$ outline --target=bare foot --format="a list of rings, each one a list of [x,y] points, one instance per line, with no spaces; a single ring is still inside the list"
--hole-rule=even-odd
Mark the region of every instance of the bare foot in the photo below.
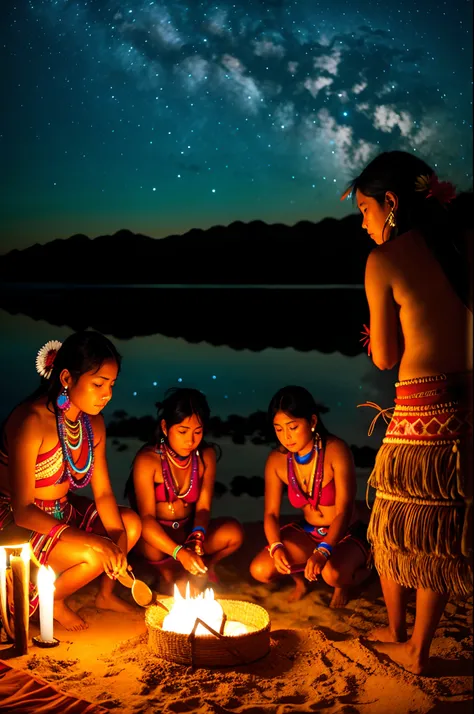
[[[374,646],[378,652],[388,655],[392,660],[404,669],[416,675],[420,675],[425,673],[428,663],[428,657],[422,659],[419,653],[416,653],[414,648],[410,641],[399,643],[394,643],[396,642],[376,644]]]
[[[346,587],[335,587],[333,595],[329,605],[330,608],[335,609],[341,608],[345,607],[351,598],[350,595],[350,588]]]
[[[304,580],[302,579],[298,579],[295,584],[295,587],[288,597],[287,601],[290,603],[300,601],[307,594],[309,589]]]
[[[381,628],[377,628],[373,630],[367,635],[366,634],[365,639],[372,641],[384,643],[402,643],[406,642],[407,638],[406,632],[398,635],[393,632],[389,627],[383,627]]]
[[[113,594],[109,594],[105,595],[99,593],[96,598],[95,604],[98,608],[103,609],[110,610],[118,612],[131,613],[137,612],[137,608],[130,604]]]
[[[62,625],[66,630],[75,631],[87,629],[88,625],[82,618],[69,608],[63,600],[56,600],[54,603],[54,619]]]

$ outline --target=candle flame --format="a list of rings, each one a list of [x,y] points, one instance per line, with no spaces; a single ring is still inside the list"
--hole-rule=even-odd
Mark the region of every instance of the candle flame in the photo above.
[[[22,547],[20,556],[23,561],[25,564],[29,563],[30,559],[30,545],[29,543],[25,543]]]
[[[54,582],[55,578],[55,574],[50,565],[47,566],[41,565],[38,572],[38,578],[37,583],[39,591],[46,590],[55,590]]]

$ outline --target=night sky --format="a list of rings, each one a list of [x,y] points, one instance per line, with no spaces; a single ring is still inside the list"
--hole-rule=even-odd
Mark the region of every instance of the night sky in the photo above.
[[[440,178],[453,180],[461,190],[472,187],[472,2],[347,0],[245,0],[222,2],[127,0],[4,0],[2,4],[2,212],[1,230],[2,252],[83,232],[91,237],[125,228],[157,237],[201,227],[255,219],[292,224],[301,219],[319,220],[325,216],[340,217],[354,210],[351,203],[338,200],[348,181],[379,150],[396,148],[415,151],[438,169]]]

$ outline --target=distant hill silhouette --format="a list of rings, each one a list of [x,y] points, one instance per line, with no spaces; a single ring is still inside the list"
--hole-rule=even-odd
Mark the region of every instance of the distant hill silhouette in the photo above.
[[[351,215],[339,220],[327,218],[318,223],[302,221],[292,226],[255,221],[248,223],[234,222],[226,227],[218,225],[205,230],[193,229],[184,234],[158,239],[124,230],[91,239],[81,233],[66,239],[57,239],[43,245],[37,244],[22,250],[15,249],[0,257],[0,282],[105,284],[359,284],[363,281],[364,267],[371,244],[362,228],[359,216]]]

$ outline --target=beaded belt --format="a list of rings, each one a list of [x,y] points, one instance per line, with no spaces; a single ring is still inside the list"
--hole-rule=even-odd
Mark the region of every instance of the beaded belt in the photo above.
[[[66,495],[58,499],[49,500],[43,499],[35,499],[35,505],[43,511],[54,517],[58,520],[63,520],[65,516],[65,512],[68,505],[68,500]]]

